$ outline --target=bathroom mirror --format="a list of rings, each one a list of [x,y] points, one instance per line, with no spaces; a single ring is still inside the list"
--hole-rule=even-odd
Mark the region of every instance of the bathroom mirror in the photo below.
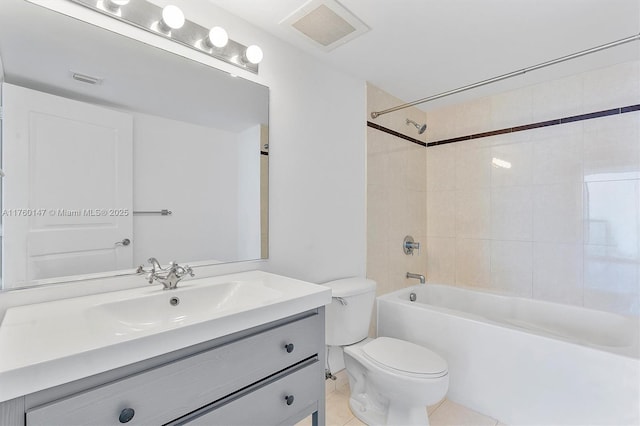
[[[0,7],[0,69],[3,73],[2,176],[2,286],[4,290],[39,284],[64,282],[88,276],[107,276],[130,272],[153,255],[163,263],[174,261],[195,265],[242,261],[267,257],[268,149],[268,88],[197,62],[21,0],[2,0]]]

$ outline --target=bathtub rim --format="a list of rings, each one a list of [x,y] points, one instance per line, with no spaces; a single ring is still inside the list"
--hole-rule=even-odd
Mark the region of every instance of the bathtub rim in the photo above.
[[[481,289],[474,287],[453,285],[438,283],[428,283],[426,284],[418,284],[381,295],[376,297],[376,311],[379,310],[379,301],[405,305],[415,309],[431,310],[450,317],[456,317],[494,327],[512,330],[516,332],[528,333],[538,337],[581,347],[636,360],[640,362],[640,317],[625,315],[577,306],[507,294],[488,289]],[[567,307],[579,310],[592,311],[598,314],[605,314],[628,321],[633,325],[633,329],[628,333],[632,343],[625,346],[606,346],[555,334],[541,330],[527,328],[504,322],[500,322],[477,314],[422,302],[413,302],[409,300],[409,294],[415,289],[425,288],[423,286],[435,286],[449,289],[467,291],[474,293],[487,294],[504,299],[518,299],[524,301],[552,305],[556,307]]]

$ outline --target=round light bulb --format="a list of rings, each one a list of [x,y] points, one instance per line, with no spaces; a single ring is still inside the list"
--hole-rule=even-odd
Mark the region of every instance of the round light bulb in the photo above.
[[[178,29],[182,27],[185,22],[185,17],[182,11],[176,6],[172,5],[168,5],[162,9],[162,20],[166,26],[172,29]]]
[[[107,10],[114,12],[118,12],[122,6],[126,6],[130,1],[131,0],[104,0],[103,4]]]
[[[228,41],[228,36],[227,31],[222,28],[217,26],[210,29],[208,36],[208,40],[210,44],[217,48],[221,48],[227,45]]]
[[[263,52],[261,48],[259,46],[255,45],[250,45],[252,46],[247,47],[245,54],[246,59],[251,63],[253,64],[257,64],[261,62],[263,58]]]

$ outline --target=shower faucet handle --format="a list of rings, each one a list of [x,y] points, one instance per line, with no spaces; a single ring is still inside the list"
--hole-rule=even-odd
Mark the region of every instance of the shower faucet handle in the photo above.
[[[415,242],[412,236],[408,235],[404,237],[403,244],[403,250],[406,255],[412,255],[414,254],[414,250],[417,250],[419,256],[420,252],[420,244],[419,242]]]

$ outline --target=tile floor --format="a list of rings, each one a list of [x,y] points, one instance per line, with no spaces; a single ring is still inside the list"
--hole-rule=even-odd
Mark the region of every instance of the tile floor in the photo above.
[[[349,407],[349,385],[345,370],[337,374],[337,380],[333,381],[330,380],[326,381],[326,426],[359,426],[366,425],[355,417],[352,413]],[[433,406],[428,407],[429,418],[431,426],[506,426],[497,420],[473,411],[465,407],[446,399]],[[298,423],[296,426],[311,426],[311,416]]]

